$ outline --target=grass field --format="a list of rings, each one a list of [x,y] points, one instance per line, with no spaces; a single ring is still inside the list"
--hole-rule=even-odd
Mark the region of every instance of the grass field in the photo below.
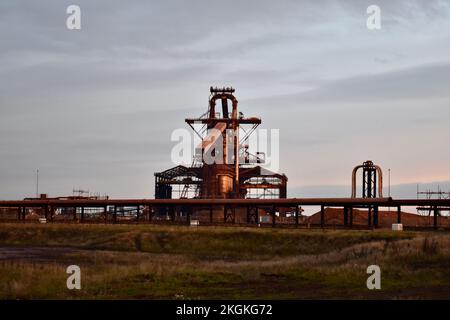
[[[332,299],[336,298],[367,299],[450,298],[450,233],[370,231],[299,230],[216,227],[197,227],[145,225],[74,225],[0,224],[0,299],[261,299]],[[66,268],[70,265],[80,265],[82,290],[67,290],[66,285]],[[366,268],[373,263],[381,267],[381,290],[368,290],[366,286],[367,277]]]

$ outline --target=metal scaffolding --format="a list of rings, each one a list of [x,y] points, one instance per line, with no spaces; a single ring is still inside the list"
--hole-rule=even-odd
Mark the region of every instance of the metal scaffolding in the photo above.
[[[189,118],[184,120],[201,140],[200,144],[197,148],[190,167],[180,165],[162,172],[155,173],[155,199],[170,199],[201,198],[205,199],[226,198],[287,198],[287,178],[284,174],[280,174],[264,169],[261,165],[265,164],[265,154],[261,152],[254,154],[249,152],[248,140],[262,121],[255,117],[244,117],[243,113],[238,111],[238,101],[234,95],[235,89],[231,88],[215,88],[211,87],[208,106],[208,111],[198,118]],[[204,160],[207,153],[222,161],[211,163]],[[216,111],[216,100],[221,100],[221,112]],[[195,128],[194,124],[200,124],[201,128]],[[228,107],[231,102],[232,112]]]

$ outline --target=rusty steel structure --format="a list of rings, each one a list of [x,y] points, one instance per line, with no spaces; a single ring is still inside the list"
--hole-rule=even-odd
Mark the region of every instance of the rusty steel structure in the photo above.
[[[249,137],[261,123],[261,119],[254,117],[245,117],[239,110],[234,88],[211,88],[207,112],[199,118],[189,118],[184,120],[202,140],[197,147],[191,166],[179,165],[161,172],[155,173],[155,199],[112,199],[105,197],[86,195],[84,190],[74,190],[73,196],[51,198],[43,196],[14,201],[0,201],[0,221],[38,222],[107,223],[159,223],[190,224],[195,219],[195,225],[221,224],[258,226],[277,226],[306,227],[305,222],[301,221],[303,208],[309,206],[320,206],[319,219],[311,225],[308,221],[307,227],[326,227],[326,208],[342,208],[343,213],[341,226],[345,228],[377,228],[379,208],[389,208],[393,207],[397,209],[396,223],[402,223],[402,207],[414,207],[433,215],[433,229],[443,228],[442,220],[450,229],[449,217],[440,213],[450,209],[450,197],[439,193],[437,198],[433,198],[434,193],[428,192],[426,199],[413,199],[396,199],[383,197],[383,178],[381,168],[369,160],[355,167],[352,172],[352,185],[351,196],[347,198],[287,198],[287,176],[263,168],[265,157],[263,153],[250,154],[246,143]],[[363,218],[363,226],[353,226],[353,209],[363,209],[368,211],[367,224]],[[362,184],[361,197],[356,194],[356,175],[362,169]],[[215,103],[221,100],[221,112],[217,112]],[[209,157],[220,161],[208,161]],[[244,134],[240,137],[241,128]],[[231,102],[231,113],[229,108]]]
[[[358,170],[362,169],[362,187],[361,198],[383,198],[383,176],[381,167],[374,164],[371,160],[367,160],[361,165],[357,165],[352,172],[352,181],[351,198],[357,198],[356,185],[356,178]],[[373,224],[376,228],[378,225],[378,206],[367,205],[368,221],[368,225],[370,226]],[[344,225],[352,224],[353,216],[352,210],[345,207],[344,210]]]
[[[237,224],[236,220],[226,220],[230,209],[243,208],[247,211],[247,220],[240,223],[250,226],[268,225],[274,227],[278,225],[289,225],[295,227],[301,227],[299,220],[300,208],[307,206],[320,206],[320,222],[316,227],[325,228],[325,207],[343,208],[345,213],[348,209],[374,207],[378,212],[378,208],[397,207],[397,223],[402,223],[402,206],[412,206],[431,207],[433,211],[433,228],[438,229],[439,207],[450,207],[450,199],[403,199],[381,198],[288,198],[284,199],[141,199],[75,200],[64,200],[44,199],[34,200],[0,201],[0,208],[13,210],[16,214],[13,220],[26,222],[26,213],[31,209],[39,209],[47,220],[51,222],[56,221],[57,213],[66,208],[72,208],[73,216],[71,220],[82,223],[95,221],[90,217],[86,215],[86,210],[99,207],[103,213],[100,220],[94,222],[117,223],[129,222],[136,223],[185,223],[190,224],[192,215],[192,209],[212,211],[216,209],[221,210],[224,219],[222,222],[230,224]],[[281,223],[277,214],[283,209],[292,209],[295,215],[291,223]],[[261,224],[257,219],[260,209],[269,212],[271,219],[266,223]],[[161,220],[157,213],[159,208],[168,208],[169,215],[167,219]],[[119,211],[123,208],[134,208],[133,214],[125,215]],[[175,214],[186,209],[187,216],[180,218]],[[203,221],[202,224],[207,225],[208,221]],[[212,218],[208,223],[213,223]],[[373,224],[371,228],[377,228]]]
[[[351,198],[357,198],[356,189],[356,177],[358,169],[362,169],[362,198],[370,198],[383,197],[383,178],[382,169],[378,165],[374,165],[371,160],[367,160],[361,165],[355,167],[352,172],[352,191]],[[378,188],[376,187],[378,182]]]
[[[170,199],[166,198],[146,199],[128,199],[90,198],[77,196],[52,198],[44,197],[27,199],[19,201],[0,201],[0,221],[12,221],[29,222],[33,220],[29,212],[38,212],[39,216],[50,222],[103,223],[151,223],[190,224],[193,219],[204,225],[220,224],[254,226],[316,227],[323,228],[329,227],[336,228],[336,225],[326,226],[326,208],[342,208],[343,215],[342,228],[378,228],[378,208],[397,208],[396,223],[402,223],[402,207],[409,207],[426,208],[433,216],[432,228],[437,229],[450,228],[450,224],[446,222],[446,228],[440,219],[449,220],[440,213],[450,207],[450,197],[441,196],[437,199],[429,196],[425,199],[397,199],[381,197],[368,192],[361,192],[366,197],[332,198],[275,198],[271,199],[251,198],[190,198]],[[302,207],[320,206],[319,221],[311,225],[300,222]],[[353,225],[353,209],[368,209],[367,225]],[[355,181],[356,171],[365,164],[368,171],[375,169],[376,173],[369,173],[371,181],[377,178],[376,172],[381,175],[381,168],[374,166],[371,161],[367,161],[361,166],[357,166],[352,175],[352,181]],[[196,176],[187,168],[174,167],[176,175],[184,177],[179,181],[185,184],[188,177],[193,181]],[[426,229],[426,226],[421,227],[405,225],[405,228],[419,228]],[[290,218],[286,220],[282,213],[290,213]],[[242,214],[243,220],[237,220],[239,210]],[[220,220],[214,219],[217,215],[221,216]],[[199,212],[207,213],[199,216]],[[380,178],[378,186],[382,185]],[[372,186],[371,190],[377,190]]]
[[[238,101],[234,95],[235,89],[229,87],[219,88],[211,87],[207,113],[198,118],[188,118],[184,120],[200,138],[202,142],[196,147],[194,158],[190,167],[180,165],[155,174],[155,199],[185,198],[208,199],[240,199],[256,197],[261,198],[287,198],[287,179],[286,175],[270,171],[262,167],[265,159],[264,154],[258,152],[254,155],[249,153],[247,142],[250,136],[261,123],[261,119],[256,117],[244,117],[243,113],[238,111]],[[217,110],[216,105],[217,101],[221,101],[221,109]],[[244,133],[243,137],[240,137],[241,128]],[[200,130],[194,126],[199,124]],[[262,190],[262,192],[255,192],[255,190]],[[247,130],[243,127],[247,125]]]
[[[438,216],[445,216],[443,215],[450,216],[450,206],[440,206],[436,207],[430,206],[419,206],[415,209],[417,209],[418,214],[423,215],[431,216],[431,215],[435,216],[436,210]],[[417,199],[424,197],[429,200],[434,199],[450,199],[450,191],[446,192],[441,190],[439,186],[437,191],[428,190],[424,191],[419,191],[419,184],[417,187]]]

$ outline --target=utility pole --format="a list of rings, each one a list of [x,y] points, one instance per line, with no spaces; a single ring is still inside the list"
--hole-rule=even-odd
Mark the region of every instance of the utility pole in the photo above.
[[[388,197],[389,197],[391,196],[390,191],[390,182],[391,184],[390,179],[391,174],[391,170],[389,167],[388,172]]]
[[[389,167],[388,172],[388,195],[389,199],[391,197],[390,190],[390,180],[391,170]],[[389,212],[391,211],[389,206],[388,210]]]
[[[37,169],[36,174],[36,198],[39,198],[39,169]]]

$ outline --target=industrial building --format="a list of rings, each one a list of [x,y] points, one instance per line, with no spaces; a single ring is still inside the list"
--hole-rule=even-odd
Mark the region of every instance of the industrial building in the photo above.
[[[450,198],[443,192],[418,192],[417,199],[395,199],[383,196],[383,175],[381,167],[368,160],[353,169],[351,179],[352,185],[351,196],[347,198],[287,198],[287,175],[267,170],[266,153],[249,148],[249,139],[261,123],[261,119],[256,117],[246,117],[239,109],[234,88],[210,88],[207,111],[201,117],[184,119],[200,139],[190,165],[179,165],[155,174],[155,199],[111,199],[107,196],[86,194],[81,190],[75,190],[72,196],[52,198],[43,195],[18,201],[0,201],[0,221],[40,221],[124,223],[173,223],[210,225],[221,223],[259,226],[324,227],[331,223],[333,228],[338,227],[351,228],[355,227],[376,228],[389,222],[399,226],[402,222],[402,207],[416,207],[418,212],[427,215],[422,219],[408,216],[408,228],[450,228],[449,216],[442,213],[450,213]],[[311,217],[301,215],[306,206],[320,206],[320,211]],[[361,194],[357,193],[357,174],[361,168]],[[361,225],[363,214],[367,216],[365,224]],[[221,100],[221,108],[216,108],[217,100]],[[388,212],[380,212],[379,208],[388,208]],[[426,195],[426,199],[418,198],[422,193]],[[395,212],[391,212],[390,208],[396,208]]]
[[[211,87],[208,110],[202,117],[184,119],[187,123],[201,139],[201,143],[196,148],[192,165],[188,167],[180,165],[155,174],[155,199],[191,198],[206,199],[229,198],[233,199],[254,198],[287,198],[287,176],[262,168],[266,156],[261,152],[252,155],[248,150],[248,140],[250,136],[261,123],[261,119],[256,117],[244,117],[243,113],[238,111],[238,102],[234,94],[235,90],[231,88],[215,88]],[[221,100],[221,110],[217,110],[216,105],[217,100]],[[206,160],[212,155],[217,161],[211,163]],[[194,124],[201,124],[201,130],[194,128]],[[243,131],[244,135],[239,137]],[[231,103],[231,113],[229,108]]]

